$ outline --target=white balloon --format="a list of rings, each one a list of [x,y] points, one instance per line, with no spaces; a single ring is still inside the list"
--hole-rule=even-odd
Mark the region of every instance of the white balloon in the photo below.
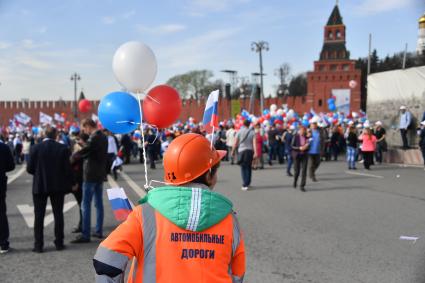
[[[127,90],[134,93],[141,93],[150,87],[156,76],[157,70],[157,64],[155,56],[152,50],[146,45],[140,42],[130,41],[120,46],[114,54],[112,68],[113,66],[113,71],[118,82]]]
[[[349,87],[353,89],[356,88],[357,84],[358,83],[354,80],[350,80],[352,81],[349,81]]]
[[[292,119],[294,115],[294,111],[295,110],[291,109],[287,112],[287,117],[288,119]]]
[[[276,104],[272,104],[270,107],[270,112],[275,112],[277,109],[277,105]]]
[[[278,109],[276,112],[278,116],[282,116],[284,114],[284,110],[282,109]]]

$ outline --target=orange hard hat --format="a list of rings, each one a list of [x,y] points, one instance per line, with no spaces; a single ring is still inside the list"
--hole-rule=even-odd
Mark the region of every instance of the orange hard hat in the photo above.
[[[201,176],[219,162],[226,155],[226,151],[216,150],[212,147],[210,142],[202,135],[192,133],[188,133],[180,136],[170,143],[164,155],[164,179],[168,184],[179,185],[192,181]]]

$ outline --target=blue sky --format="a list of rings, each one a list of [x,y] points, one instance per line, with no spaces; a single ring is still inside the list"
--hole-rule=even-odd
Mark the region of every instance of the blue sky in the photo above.
[[[269,42],[270,50],[264,54],[265,82],[266,96],[278,82],[278,78],[272,74],[284,61],[290,64],[294,74],[312,69],[314,60],[318,59],[323,41],[323,28],[335,4],[335,0],[178,0],[160,0],[154,1],[136,0],[70,0],[66,1],[0,0],[0,100],[11,100],[24,98],[37,99],[73,99],[73,85],[69,78],[73,72],[78,72],[82,78],[80,84],[89,99],[98,99],[110,92],[121,89],[114,78],[111,65],[113,55],[117,47],[129,40],[143,41],[153,49],[158,61],[158,74],[154,85],[163,83],[171,76],[195,69],[211,69],[217,78],[228,79],[220,70],[227,69],[237,70],[240,76],[249,76],[253,72],[258,72],[258,55],[250,50],[251,41],[264,40]],[[382,57],[404,49],[404,44],[408,43],[410,52],[416,49],[418,19],[425,10],[424,0],[340,0],[340,10],[347,28],[347,45],[353,59],[367,56],[368,34],[373,33],[373,46]]]

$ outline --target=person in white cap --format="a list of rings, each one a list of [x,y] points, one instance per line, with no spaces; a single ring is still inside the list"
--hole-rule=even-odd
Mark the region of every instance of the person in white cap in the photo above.
[[[419,133],[419,146],[421,150],[423,158],[424,164],[424,171],[425,169],[425,120],[420,123],[421,125],[421,129]]]
[[[403,145],[403,149],[408,149],[409,147],[407,135],[408,134],[408,130],[411,124],[412,120],[411,113],[408,111],[406,106],[402,105],[400,108],[400,116],[399,127]]]
[[[375,124],[375,129],[374,134],[377,139],[377,145],[375,155],[376,161],[380,164],[382,163],[383,159],[383,152],[386,152],[387,150],[386,136],[386,132],[384,128],[382,126],[382,122],[378,120]]]

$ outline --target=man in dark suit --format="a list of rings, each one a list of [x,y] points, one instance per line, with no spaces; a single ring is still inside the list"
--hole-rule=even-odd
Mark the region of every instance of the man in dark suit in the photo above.
[[[82,229],[82,234],[77,237],[72,243],[86,243],[90,242],[90,237],[103,238],[103,220],[104,216],[103,203],[103,183],[106,178],[107,173],[106,166],[108,158],[107,152],[108,150],[108,140],[101,130],[97,130],[97,124],[91,119],[86,119],[81,122],[81,126],[84,133],[90,135],[90,137],[85,147],[80,152],[81,157],[84,159],[83,168],[83,183],[82,188],[83,192],[82,207],[82,214],[83,218]],[[95,233],[90,234],[91,224],[91,204],[93,197],[95,202],[96,212],[96,224]]]
[[[12,153],[7,145],[0,139],[0,254],[7,253],[9,250],[9,241],[8,243],[9,235],[9,229],[7,216],[6,211],[6,201],[7,179],[6,172],[14,170],[15,166]]]
[[[35,241],[33,251],[39,253],[43,252],[44,238],[43,233],[45,212],[48,198],[50,198],[55,222],[55,245],[57,250],[63,250],[65,247],[63,242],[64,238],[64,219],[63,210],[65,194],[71,191],[72,181],[72,171],[70,163],[70,150],[64,145],[56,142],[57,130],[52,127],[48,127],[45,132],[45,139],[40,143],[32,147],[27,165],[27,172],[33,175],[33,197],[35,218],[34,223],[34,231]]]

